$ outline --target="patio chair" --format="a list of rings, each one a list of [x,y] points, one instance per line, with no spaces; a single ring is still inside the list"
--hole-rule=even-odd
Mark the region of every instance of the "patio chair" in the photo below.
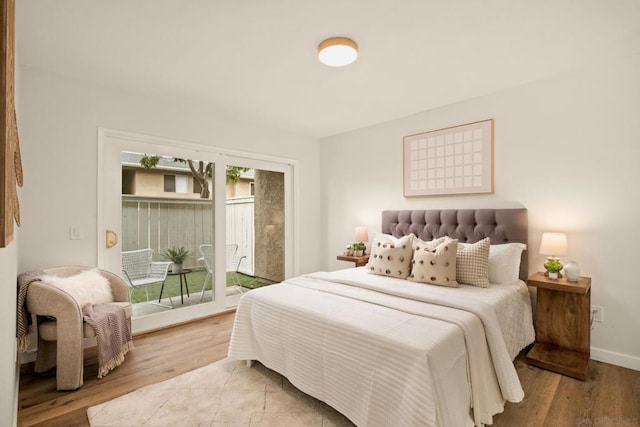
[[[143,249],[122,252],[122,269],[125,282],[129,285],[130,289],[129,295],[130,297],[136,288],[144,287],[146,292],[147,302],[149,299],[148,286],[154,284],[161,283],[163,288],[169,268],[173,262],[154,262],[152,259],[154,250],[150,248]],[[171,305],[174,305],[170,297]]]
[[[247,256],[238,254],[238,245],[234,243],[226,245],[226,273],[233,273],[231,279],[236,290],[240,293],[244,292],[244,287],[242,287],[237,275],[241,262]],[[197,261],[203,262],[207,271],[207,275],[204,280],[201,295],[200,302],[202,302],[207,282],[213,275],[213,246],[210,244],[203,244],[199,246],[199,250],[202,256]]]

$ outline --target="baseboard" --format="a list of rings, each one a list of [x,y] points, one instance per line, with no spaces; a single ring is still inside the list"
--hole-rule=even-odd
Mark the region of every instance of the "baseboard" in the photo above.
[[[640,358],[638,357],[592,347],[591,350],[591,359],[638,371],[640,371]]]

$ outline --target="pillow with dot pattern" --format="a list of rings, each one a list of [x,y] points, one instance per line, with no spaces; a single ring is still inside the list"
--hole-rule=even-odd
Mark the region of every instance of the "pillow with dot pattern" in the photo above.
[[[434,247],[426,242],[422,244],[415,245],[415,250],[413,256],[411,273],[407,279],[411,281],[450,287],[458,287],[458,283],[456,280],[456,261],[458,241],[454,239],[442,239],[442,242]]]
[[[388,234],[380,233],[376,233],[373,238],[371,243],[371,247],[367,247],[367,252],[371,255],[375,254],[378,247],[385,243],[396,243],[402,238],[407,236],[404,236],[397,238],[392,235]],[[411,232],[408,236],[410,236],[412,240],[417,238]]]
[[[435,249],[439,245],[447,240],[450,240],[450,238],[446,236],[438,238],[429,241],[425,241],[417,237],[413,239],[413,247],[414,251],[421,250],[426,248],[431,249]]]
[[[413,249],[412,245],[413,235],[409,235],[398,239],[394,242],[390,241],[383,242],[379,242],[370,256],[367,268],[370,273],[404,279],[410,274]]]

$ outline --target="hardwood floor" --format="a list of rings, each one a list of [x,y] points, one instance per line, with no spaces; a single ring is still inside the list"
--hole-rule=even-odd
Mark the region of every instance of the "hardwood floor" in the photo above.
[[[504,413],[494,417],[493,427],[532,426],[619,426],[640,426],[640,372],[592,360],[590,362],[586,381],[582,381],[541,369],[527,364],[525,360],[526,350],[516,358],[515,365],[525,393],[524,401],[517,404],[507,403]]]
[[[122,365],[102,379],[97,380],[97,361],[93,350],[89,348],[85,365],[85,385],[72,393],[55,391],[55,377],[42,378],[25,371],[21,376],[19,396],[18,426],[88,426],[86,408],[127,393],[143,386],[161,381],[224,358],[226,355],[234,314],[227,313],[221,315],[134,337],[135,349],[130,352]],[[640,426],[640,372],[591,360],[587,381],[584,382],[527,365],[523,353],[514,361],[526,395],[523,402],[516,404],[507,403],[504,413],[494,417],[494,427],[524,426]]]
[[[144,386],[162,381],[222,359],[226,356],[235,312],[231,312],[146,334],[133,336],[135,348],[128,353],[122,365],[101,379],[97,379],[97,358],[94,348],[87,349],[84,371],[84,385],[76,391],[60,392],[56,390],[55,377],[41,377],[28,372],[22,372],[20,380],[18,411],[18,426],[52,426],[56,427],[89,426],[86,414],[87,408],[127,393]]]

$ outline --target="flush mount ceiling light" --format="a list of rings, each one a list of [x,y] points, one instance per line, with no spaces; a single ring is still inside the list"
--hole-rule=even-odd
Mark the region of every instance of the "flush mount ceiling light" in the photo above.
[[[356,43],[352,39],[341,37],[334,37],[322,41],[318,46],[318,57],[321,62],[326,65],[336,67],[348,65],[355,61],[358,55],[358,48]]]

